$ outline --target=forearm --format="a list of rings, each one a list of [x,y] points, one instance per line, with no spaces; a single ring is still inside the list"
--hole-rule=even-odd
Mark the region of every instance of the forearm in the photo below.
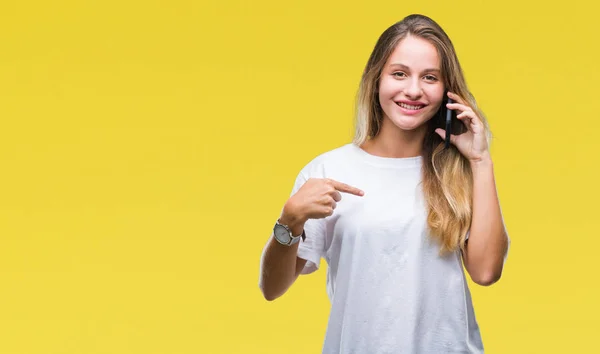
[[[464,255],[465,267],[475,282],[482,285],[489,285],[495,282],[500,278],[508,245],[508,238],[502,218],[495,182],[492,160],[489,156],[471,164],[473,175],[473,214],[469,237]]]
[[[296,264],[298,244],[290,246],[281,245],[272,235],[265,247],[261,260],[260,275],[260,287],[266,300],[273,300],[284,294],[296,279]]]
[[[268,300],[273,300],[284,294],[297,278],[299,271],[297,269],[305,264],[298,264],[297,254],[299,243],[289,246],[283,245],[278,242],[272,234],[265,247],[261,258],[260,275],[260,281],[259,285],[263,293],[264,297]],[[301,234],[303,227],[303,223],[299,223],[295,220],[293,221],[284,214],[279,222],[290,226],[294,235]]]

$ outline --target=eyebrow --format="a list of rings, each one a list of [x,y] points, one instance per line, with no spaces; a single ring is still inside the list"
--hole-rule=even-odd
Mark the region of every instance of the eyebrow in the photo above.
[[[398,67],[404,70],[410,71],[410,68],[407,66],[401,63],[394,63],[389,66],[391,67]],[[435,72],[439,73],[441,72],[440,69],[434,68],[431,68],[423,70],[423,72]]]

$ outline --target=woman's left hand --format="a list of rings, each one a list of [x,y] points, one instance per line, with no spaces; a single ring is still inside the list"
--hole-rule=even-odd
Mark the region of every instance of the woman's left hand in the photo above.
[[[464,155],[471,162],[478,162],[489,157],[489,152],[485,129],[482,122],[470,106],[467,105],[463,99],[455,94],[449,92],[448,97],[452,99],[455,103],[447,104],[447,108],[459,111],[457,118],[468,128],[465,133],[458,135],[451,135],[450,142],[457,147],[460,153]],[[437,128],[436,132],[445,140],[445,129]]]

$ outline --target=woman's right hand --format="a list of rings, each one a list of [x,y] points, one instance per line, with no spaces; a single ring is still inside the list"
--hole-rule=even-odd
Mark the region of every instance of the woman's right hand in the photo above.
[[[309,219],[319,219],[331,216],[338,203],[342,198],[340,193],[347,193],[359,196],[363,196],[364,192],[358,188],[327,178],[310,178],[304,184],[295,194],[291,196],[284,206],[280,222],[285,225],[289,225],[294,229],[300,228]]]

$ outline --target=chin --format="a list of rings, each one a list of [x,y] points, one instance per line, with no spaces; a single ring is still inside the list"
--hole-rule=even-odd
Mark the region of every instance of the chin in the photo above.
[[[430,119],[426,119],[417,117],[411,117],[401,116],[399,117],[394,117],[390,119],[393,124],[398,128],[405,131],[410,131],[417,130],[427,124]]]

